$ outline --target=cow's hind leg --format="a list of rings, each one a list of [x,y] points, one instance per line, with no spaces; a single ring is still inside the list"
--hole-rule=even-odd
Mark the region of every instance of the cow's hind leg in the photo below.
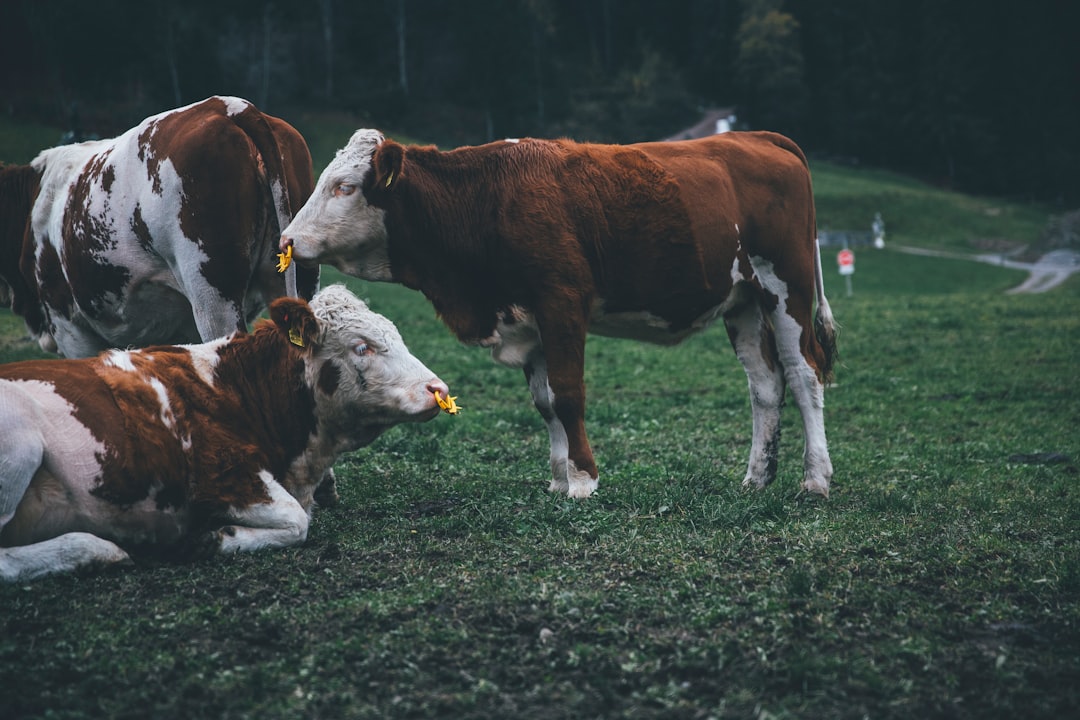
[[[6,548],[0,548],[0,582],[24,582],[50,575],[123,563],[130,564],[131,560],[127,553],[112,542],[86,532],[73,532],[30,545]]]
[[[0,434],[0,531],[11,521],[35,475],[41,467],[44,459],[45,439],[39,429],[39,423],[44,422],[39,416],[38,402],[25,393],[14,383],[0,381],[0,427],[5,428]]]
[[[3,387],[0,383],[0,426],[6,428],[0,435],[0,533],[11,522],[31,483],[41,469],[44,460],[45,440],[33,419],[37,413],[35,401],[11,386]],[[79,569],[130,561],[128,554],[110,541],[82,532],[74,532],[32,544],[0,549],[0,582],[23,582],[54,574],[69,572]],[[13,542],[20,542],[19,538],[6,538]]]
[[[788,295],[784,286],[778,284],[774,287],[780,300],[770,314],[777,352],[787,384],[802,416],[804,439],[804,477],[802,486],[806,491],[828,497],[833,469],[827,447],[824,420],[824,385],[813,363],[815,337],[811,313],[812,297],[796,294]]]
[[[784,332],[776,331],[778,350],[791,393],[801,413],[804,433],[804,476],[802,487],[809,492],[828,497],[833,469],[827,446],[824,421],[824,386],[815,369],[808,361],[800,346],[798,339],[804,333],[787,327]],[[790,316],[785,316],[783,322],[797,326]],[[812,332],[808,325],[805,333]]]
[[[752,442],[747,472],[742,485],[763,488],[775,479],[781,428],[780,420],[785,390],[784,374],[778,358],[774,336],[756,298],[743,286],[735,290],[744,294],[743,300],[724,314],[724,323],[732,345],[747,374],[752,410]]]

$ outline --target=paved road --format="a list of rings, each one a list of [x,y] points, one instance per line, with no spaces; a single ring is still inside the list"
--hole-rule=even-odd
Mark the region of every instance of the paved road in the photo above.
[[[1014,260],[1003,254],[988,254],[972,255],[904,246],[891,245],[892,249],[910,254],[978,261],[1014,269],[1029,271],[1029,277],[1021,284],[1007,291],[1009,293],[1039,293],[1047,291],[1061,284],[1074,273],[1080,272],[1080,252],[1065,249],[1052,251],[1032,263]]]

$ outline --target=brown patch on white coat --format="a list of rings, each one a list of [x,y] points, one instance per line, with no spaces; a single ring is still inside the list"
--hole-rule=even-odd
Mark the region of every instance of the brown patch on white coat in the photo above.
[[[0,166],[0,286],[10,288],[0,299],[22,318],[43,349],[69,357],[88,357],[109,348],[206,341],[243,329],[275,298],[286,295],[285,279],[276,272],[274,255],[280,231],[308,197],[315,181],[307,145],[296,129],[237,97],[212,97],[201,102],[153,116],[115,138],[52,148],[41,152],[29,166]],[[307,299],[318,289],[319,268],[300,268],[296,291]]]
[[[429,420],[440,412],[433,393],[448,394],[448,387],[409,352],[391,321],[371,311],[341,285],[320,291],[309,304],[301,299],[277,299],[252,334],[238,334],[204,344],[106,352],[92,359],[30,361],[0,366],[0,580],[20,581],[86,566],[126,560],[124,548],[153,547],[227,553],[293,545],[306,539],[316,487],[340,454],[368,444],[394,424]]]

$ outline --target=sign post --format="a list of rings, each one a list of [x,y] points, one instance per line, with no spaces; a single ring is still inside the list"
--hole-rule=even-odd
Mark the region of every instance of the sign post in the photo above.
[[[840,274],[845,277],[846,289],[846,296],[852,297],[852,281],[851,277],[854,273],[855,269],[854,265],[855,257],[853,251],[847,248],[843,248],[837,255],[837,261]]]

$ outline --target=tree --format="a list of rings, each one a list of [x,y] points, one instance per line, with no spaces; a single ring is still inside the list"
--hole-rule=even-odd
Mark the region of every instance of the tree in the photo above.
[[[738,52],[735,63],[738,84],[741,94],[743,113],[755,127],[796,134],[806,109],[807,92],[804,82],[804,61],[800,45],[798,21],[791,15],[780,10],[782,0],[745,0],[744,17],[737,34]]]
[[[409,92],[406,49],[406,23],[405,0],[396,0],[396,27],[399,85],[402,93],[407,96]]]
[[[334,96],[334,53],[333,30],[334,21],[333,10],[333,0],[320,0],[320,9],[321,15],[325,65],[325,78],[324,93],[326,101],[331,101]]]

